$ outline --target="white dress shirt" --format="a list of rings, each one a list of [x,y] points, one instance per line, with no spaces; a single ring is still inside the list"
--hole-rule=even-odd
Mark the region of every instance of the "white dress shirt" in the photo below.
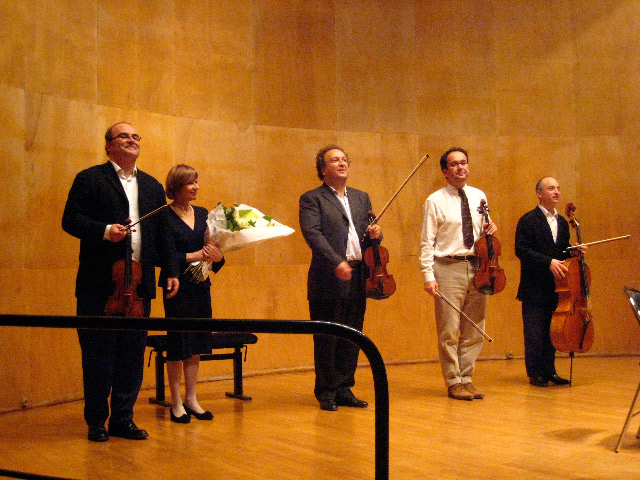
[[[355,260],[362,261],[362,254],[359,239],[352,218],[347,193],[347,189],[345,186],[345,194],[343,198],[338,194],[337,190],[328,185],[342,204],[349,222],[348,241],[347,239],[346,257],[347,261]]]
[[[557,210],[554,208],[553,212],[548,211],[541,205],[539,205],[540,210],[542,211],[550,227],[552,235],[554,242],[558,241],[557,240],[558,228],[557,214]]]
[[[126,177],[123,169],[113,161],[109,160],[116,172],[125,191],[129,205],[129,215],[131,219],[131,223],[135,223],[139,218],[138,194],[137,169],[137,165],[134,169],[132,174],[128,177]],[[131,236],[133,253],[132,254],[132,259],[140,264],[141,258],[141,224],[137,224],[132,230]],[[109,238],[109,231],[112,225],[107,225],[104,237],[107,241]]]

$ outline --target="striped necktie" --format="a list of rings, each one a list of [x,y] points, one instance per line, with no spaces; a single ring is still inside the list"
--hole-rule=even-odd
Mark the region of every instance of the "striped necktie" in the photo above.
[[[461,206],[462,226],[463,238],[465,247],[468,249],[472,248],[474,244],[474,239],[471,214],[469,206],[468,199],[463,189],[459,189],[458,193],[461,198]]]

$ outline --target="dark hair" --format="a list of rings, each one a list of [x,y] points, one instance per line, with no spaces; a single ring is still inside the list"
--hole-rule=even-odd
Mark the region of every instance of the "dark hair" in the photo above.
[[[112,129],[116,126],[122,124],[132,125],[130,123],[121,121],[114,124],[110,126],[107,130],[105,134],[105,152],[108,154],[107,146],[114,138],[112,134]]]
[[[546,176],[539,179],[536,184],[536,191],[542,191],[542,183],[544,179],[548,178],[550,177]]]
[[[466,150],[460,147],[452,147],[444,153],[442,155],[440,159],[440,164],[441,170],[444,170],[448,168],[448,164],[447,159],[448,155],[453,152],[460,152],[464,154],[467,158],[467,162],[468,160],[468,155]]]
[[[166,195],[169,199],[173,200],[182,187],[192,182],[198,178],[198,174],[195,168],[182,164],[178,164],[171,168],[167,176],[165,184]]]
[[[322,171],[326,165],[325,154],[329,151],[335,149],[339,150],[344,153],[347,158],[347,162],[349,163],[349,158],[345,151],[339,146],[334,144],[330,144],[325,146],[319,150],[316,156],[316,166],[317,174],[320,180],[324,180],[324,176]]]

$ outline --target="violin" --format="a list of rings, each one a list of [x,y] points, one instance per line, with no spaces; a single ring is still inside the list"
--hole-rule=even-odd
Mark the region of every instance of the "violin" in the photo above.
[[[364,261],[369,270],[369,274],[366,283],[366,297],[378,300],[386,299],[396,291],[396,284],[392,275],[388,274],[386,266],[389,261],[389,252],[385,247],[381,246],[379,239],[374,239],[370,241],[372,245],[366,249],[363,256]],[[373,212],[369,210],[368,215],[369,225],[374,225],[376,222],[376,218]]]
[[[576,352],[580,353],[588,351],[593,344],[594,336],[590,290],[591,275],[588,267],[585,262],[583,253],[579,251],[579,256],[567,259],[564,264],[568,269],[563,279],[555,279],[556,291],[558,295],[558,305],[552,316],[550,335],[553,346],[559,351],[572,353]],[[578,243],[582,244],[580,225],[574,214],[576,207],[572,202],[566,205],[566,214],[572,227],[576,229]]]
[[[498,257],[501,253],[501,244],[497,237],[490,235],[484,235],[475,242],[475,250],[476,254],[479,258],[479,266],[474,278],[474,282],[477,289],[484,294],[491,295],[499,293],[504,290],[506,283],[506,276],[503,269],[499,266]],[[484,218],[486,223],[490,223],[489,214],[489,209],[486,200],[482,199],[478,211]]]
[[[129,227],[125,238],[126,250],[126,254],[124,259],[116,262],[112,267],[112,279],[116,286],[114,293],[109,298],[105,307],[105,314],[112,316],[137,317],[144,317],[144,312],[142,299],[137,295],[137,287],[141,280],[142,276],[142,268],[140,264],[132,260],[132,255],[131,230]]]

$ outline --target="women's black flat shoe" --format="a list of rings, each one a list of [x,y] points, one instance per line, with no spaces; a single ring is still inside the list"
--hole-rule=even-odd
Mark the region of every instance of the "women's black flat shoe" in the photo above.
[[[184,408],[187,413],[188,414],[194,416],[196,419],[201,420],[211,420],[215,417],[214,416],[210,411],[205,411],[202,413],[197,413],[186,405],[184,405]]]
[[[171,407],[170,409],[170,419],[171,421],[176,423],[185,424],[190,423],[191,419],[187,408],[185,405],[185,409],[187,412],[179,417],[175,415],[172,409]]]

